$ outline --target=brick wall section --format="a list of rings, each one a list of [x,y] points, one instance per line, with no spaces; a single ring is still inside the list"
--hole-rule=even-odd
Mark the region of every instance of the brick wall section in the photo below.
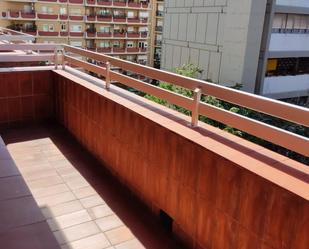
[[[53,76],[51,71],[27,71],[23,72],[0,72],[0,126],[9,126],[27,122],[39,121],[52,116],[53,105],[52,96],[52,88]]]
[[[219,249],[232,248],[253,249],[257,248],[270,249],[277,249],[292,248],[303,249],[308,248],[309,238],[306,233],[309,229],[309,205],[306,199],[294,194],[218,155],[153,121],[146,118],[135,111],[136,107],[129,108],[124,106],[120,99],[117,103],[106,95],[102,95],[102,90],[94,91],[67,78],[55,75],[56,114],[60,122],[90,151],[98,158],[132,190],[138,196],[155,211],[162,209],[174,219],[173,229],[175,234],[187,243],[191,248],[202,249]]]

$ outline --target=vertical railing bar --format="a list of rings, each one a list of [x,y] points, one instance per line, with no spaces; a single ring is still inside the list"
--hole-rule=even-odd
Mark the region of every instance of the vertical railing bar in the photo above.
[[[65,70],[65,52],[64,47],[61,51],[62,55],[62,70]]]
[[[191,126],[193,127],[197,127],[198,125],[199,110],[199,106],[201,98],[201,96],[202,92],[200,88],[196,88],[194,91],[193,100],[192,117],[191,122]]]
[[[109,61],[107,61],[106,64],[106,79],[105,77],[106,85],[106,89],[109,90],[110,88],[110,80],[111,82],[110,75],[110,70],[111,66]]]
[[[54,58],[55,68],[57,71],[58,67],[58,50],[56,47],[54,50]]]

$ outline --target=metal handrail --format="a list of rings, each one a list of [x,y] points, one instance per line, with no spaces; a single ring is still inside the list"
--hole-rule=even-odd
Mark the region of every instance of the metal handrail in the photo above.
[[[115,81],[165,100],[171,103],[175,104],[192,111],[192,126],[198,126],[198,116],[203,115],[215,120],[263,139],[304,155],[309,157],[309,138],[302,136],[293,133],[220,108],[205,103],[201,101],[201,94],[210,95],[231,103],[276,117],[309,127],[309,110],[305,108],[244,92],[176,74],[137,64],[102,54],[67,45],[58,46],[49,44],[5,44],[0,45],[0,51],[6,48],[16,46],[16,49],[27,50],[35,50],[42,51],[51,49],[53,45],[55,50],[54,61],[57,68],[60,56],[62,61],[62,67],[64,70],[66,62],[83,69],[106,77],[106,89],[108,90],[111,81]],[[146,83],[140,80],[110,70],[111,66],[118,67],[125,70],[148,77],[176,85],[192,90],[194,94],[193,99]],[[80,57],[84,57],[104,63],[109,66],[103,67],[81,60],[68,54],[74,54]],[[40,57],[44,61],[44,54],[31,55]],[[62,55],[58,56],[58,50],[62,50]],[[24,59],[28,55],[24,55],[18,59]]]
[[[140,65],[109,56],[66,45],[64,45],[64,51],[72,53],[98,61],[110,64],[132,72],[187,88],[194,91],[194,98],[189,98],[146,83],[113,71],[110,72],[110,80],[119,82],[125,85],[155,96],[192,111],[192,126],[198,125],[198,115],[203,115],[263,139],[304,155],[309,157],[309,139],[293,133],[241,115],[204,103],[200,101],[201,93],[213,96],[238,105],[247,108],[262,112],[266,114],[280,118],[309,127],[309,110],[305,108],[300,107],[259,96],[198,80]],[[97,73],[102,75],[106,74],[106,69],[99,70],[100,67],[96,66],[96,71],[92,71],[92,68],[82,61],[77,59],[72,60],[69,56],[65,55],[64,60],[69,62],[86,70]]]

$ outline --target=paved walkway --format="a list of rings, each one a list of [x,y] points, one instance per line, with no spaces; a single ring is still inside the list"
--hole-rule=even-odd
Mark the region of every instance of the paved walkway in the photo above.
[[[2,135],[13,158],[16,163],[51,229],[62,249],[140,249],[145,248],[149,249],[178,248],[152,217],[150,213],[144,209],[142,205],[131,196],[129,192],[113,179],[103,168],[100,164],[83,149],[63,129],[56,126],[42,127],[26,128],[9,130]]]

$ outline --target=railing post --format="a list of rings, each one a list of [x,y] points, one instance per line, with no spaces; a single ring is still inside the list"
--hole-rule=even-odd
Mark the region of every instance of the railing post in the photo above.
[[[62,70],[65,70],[65,52],[64,47],[61,51],[62,55]]]
[[[57,46],[54,50],[54,58],[55,68],[57,71],[58,67],[58,51]]]
[[[107,62],[106,63],[106,76],[105,80],[106,82],[106,89],[109,90],[110,88],[110,66],[111,68],[110,63],[109,61]]]
[[[197,127],[198,125],[199,108],[199,106],[201,98],[201,93],[202,93],[200,88],[196,88],[194,91],[193,100],[192,116],[191,125],[193,127]]]

